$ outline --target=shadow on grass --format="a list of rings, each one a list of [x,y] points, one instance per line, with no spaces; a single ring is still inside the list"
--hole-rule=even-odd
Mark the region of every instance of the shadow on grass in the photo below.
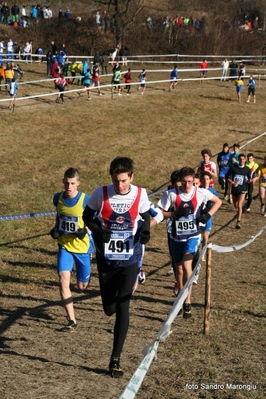
[[[58,286],[58,282],[50,281],[45,281],[45,284],[43,281],[39,282],[35,281],[37,280],[26,278],[28,279],[24,279],[20,277],[13,277],[6,275],[0,275],[0,281],[3,283],[14,283],[25,284],[33,283],[37,285],[46,286]],[[51,266],[48,267],[51,268]]]
[[[43,268],[47,268],[54,269],[54,265],[42,263],[30,262],[13,261],[2,259],[4,262],[10,266],[16,267],[17,266],[26,267]],[[53,254],[56,255],[56,253]]]
[[[199,95],[199,97],[207,99],[214,99],[223,101],[236,102],[238,101],[236,99],[220,96],[211,96],[203,95]]]
[[[28,301],[32,302],[41,301],[45,301],[44,304],[33,307],[18,307],[12,310],[8,310],[2,307],[0,310],[0,316],[7,316],[0,325],[0,329],[1,335],[7,330],[15,323],[19,323],[19,320],[24,316],[32,317],[35,321],[38,319],[53,321],[53,318],[48,315],[45,311],[48,307],[49,308],[57,306],[62,306],[61,300],[57,301],[46,300],[42,298],[37,298],[33,296],[9,295],[3,295],[2,293],[2,298],[9,299],[7,300],[14,299]],[[80,297],[75,297],[75,304],[77,305],[88,299],[99,296],[101,292],[94,290],[87,293],[82,292]],[[52,285],[56,285],[53,282]]]
[[[55,364],[66,367],[76,367],[76,364],[67,363],[63,362],[57,362],[48,360],[47,358],[36,356],[22,354],[15,351],[8,350],[2,351],[0,349],[0,354],[1,352],[6,355],[15,356],[27,359],[29,360],[38,361],[45,363]],[[90,368],[85,366],[79,366],[79,368],[84,370],[86,371],[93,372],[97,374],[107,374],[109,373],[105,370],[107,369],[94,368]],[[4,338],[0,338],[0,348],[3,348],[1,342]]]
[[[27,237],[13,241],[9,241],[4,243],[0,243],[0,247],[2,246],[6,246],[12,244],[14,244],[20,242],[25,241],[36,238],[47,236],[50,233],[43,233],[45,234],[40,234],[28,237]]]

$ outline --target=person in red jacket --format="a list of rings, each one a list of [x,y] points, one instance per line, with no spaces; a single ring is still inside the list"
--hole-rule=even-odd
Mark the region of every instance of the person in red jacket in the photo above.
[[[125,88],[127,90],[127,94],[128,96],[130,94],[131,84],[132,79],[131,74],[131,70],[129,67],[128,70],[125,74],[124,76],[125,82],[126,83]]]
[[[52,78],[56,79],[60,77],[60,68],[58,63],[55,59],[54,61],[53,59],[51,69],[51,74]],[[55,81],[54,80],[55,86],[56,89],[57,87]]]
[[[68,82],[65,78],[63,74],[61,74],[59,78],[57,78],[55,82],[56,86],[59,91],[56,101],[58,104],[61,98],[62,102],[63,104],[64,102],[64,92],[65,88],[68,84]]]
[[[200,64],[200,76],[201,80],[203,78],[205,78],[207,71],[208,66],[207,61],[205,58]]]

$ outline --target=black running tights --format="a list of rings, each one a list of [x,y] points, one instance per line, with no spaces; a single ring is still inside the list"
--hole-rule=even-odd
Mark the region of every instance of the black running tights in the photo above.
[[[116,317],[114,329],[114,336],[112,357],[120,357],[126,337],[129,325],[129,306],[133,287],[137,277],[138,263],[134,264],[126,267],[122,267],[109,271],[103,271],[98,268],[101,293],[103,308],[106,315],[110,316],[116,313]]]

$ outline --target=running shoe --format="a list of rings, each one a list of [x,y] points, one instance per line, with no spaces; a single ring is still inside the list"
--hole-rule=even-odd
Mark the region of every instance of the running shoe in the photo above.
[[[123,374],[124,374],[120,365],[120,359],[115,357],[111,357],[111,359],[109,365],[109,371],[112,378],[119,378],[123,376]]]
[[[138,275],[138,280],[139,284],[144,284],[146,279],[145,272],[141,269]]]
[[[194,279],[193,284],[196,285],[197,285],[198,280],[199,276],[199,274],[197,274]]]
[[[264,214],[265,210],[265,205],[261,205],[261,214]]]
[[[177,283],[177,281],[174,285],[173,292],[176,298],[178,296],[179,290]]]
[[[174,273],[173,267],[170,267],[170,268],[167,274],[170,275]]]
[[[225,201],[229,200],[228,199],[228,195],[225,195],[224,198]]]
[[[241,226],[240,221],[237,221],[235,228],[237,229],[241,229]]]
[[[248,208],[247,207],[246,212],[250,212],[250,208]]]
[[[68,324],[69,325],[64,326],[61,331],[68,332],[72,332],[76,330],[77,330],[77,323],[76,323],[72,320],[70,320]]]
[[[183,318],[187,319],[192,317],[191,308],[191,304],[185,303],[184,303],[183,308]]]

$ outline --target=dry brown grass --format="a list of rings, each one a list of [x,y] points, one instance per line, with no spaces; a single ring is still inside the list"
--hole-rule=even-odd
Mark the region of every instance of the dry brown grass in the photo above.
[[[18,101],[13,114],[0,102],[1,122],[1,215],[53,210],[51,198],[60,188],[64,171],[70,166],[79,167],[82,178],[82,190],[91,193],[96,186],[109,182],[108,169],[110,161],[117,155],[132,156],[136,165],[135,183],[146,187],[149,192],[168,182],[171,170],[186,165],[196,166],[200,158],[201,148],[208,146],[215,155],[226,141],[244,143],[265,131],[265,81],[257,89],[257,104],[237,103],[233,82],[210,81],[202,84],[195,82],[180,82],[175,90],[168,94],[168,84],[157,84],[148,88],[142,97],[133,86],[131,96],[111,97],[109,90],[102,98],[93,95],[93,100],[89,103],[84,95],[70,94],[64,105],[56,105],[54,99]],[[73,276],[73,292],[79,328],[76,334],[62,335],[59,331],[65,320],[63,310],[60,305],[56,269],[56,245],[47,234],[53,225],[53,217],[1,222],[0,240],[1,256],[0,266],[1,292],[1,381],[0,399],[57,398],[74,399],[118,398],[141,360],[141,350],[154,340],[173,303],[172,291],[173,277],[166,275],[169,267],[164,224],[157,226],[147,247],[144,263],[147,278],[145,286],[140,286],[132,301],[130,327],[122,358],[125,376],[122,380],[112,380],[105,373],[111,348],[113,320],[103,316],[96,270],[94,264],[91,286],[84,296],[75,289]],[[193,294],[193,318],[190,322],[179,318],[174,322],[172,335],[159,347],[158,360],[153,363],[137,397],[145,399],[204,398],[234,399],[251,398],[259,399],[265,396],[265,233],[251,245],[240,251],[227,254],[213,253],[211,328],[209,336],[203,336],[204,268]],[[252,212],[243,216],[243,229],[235,231],[235,210],[225,202],[216,217],[211,241],[217,244],[226,245],[243,243],[265,225],[265,219],[259,213],[259,203],[257,197],[252,205]],[[202,384],[257,384],[257,390],[187,390],[186,383]],[[265,136],[247,146],[245,150],[254,152],[257,161],[261,161],[266,153]],[[51,84],[21,86],[19,95],[54,91]],[[33,66],[27,65],[26,80],[43,76],[32,72]],[[160,79],[168,78],[168,74],[155,76]]]

